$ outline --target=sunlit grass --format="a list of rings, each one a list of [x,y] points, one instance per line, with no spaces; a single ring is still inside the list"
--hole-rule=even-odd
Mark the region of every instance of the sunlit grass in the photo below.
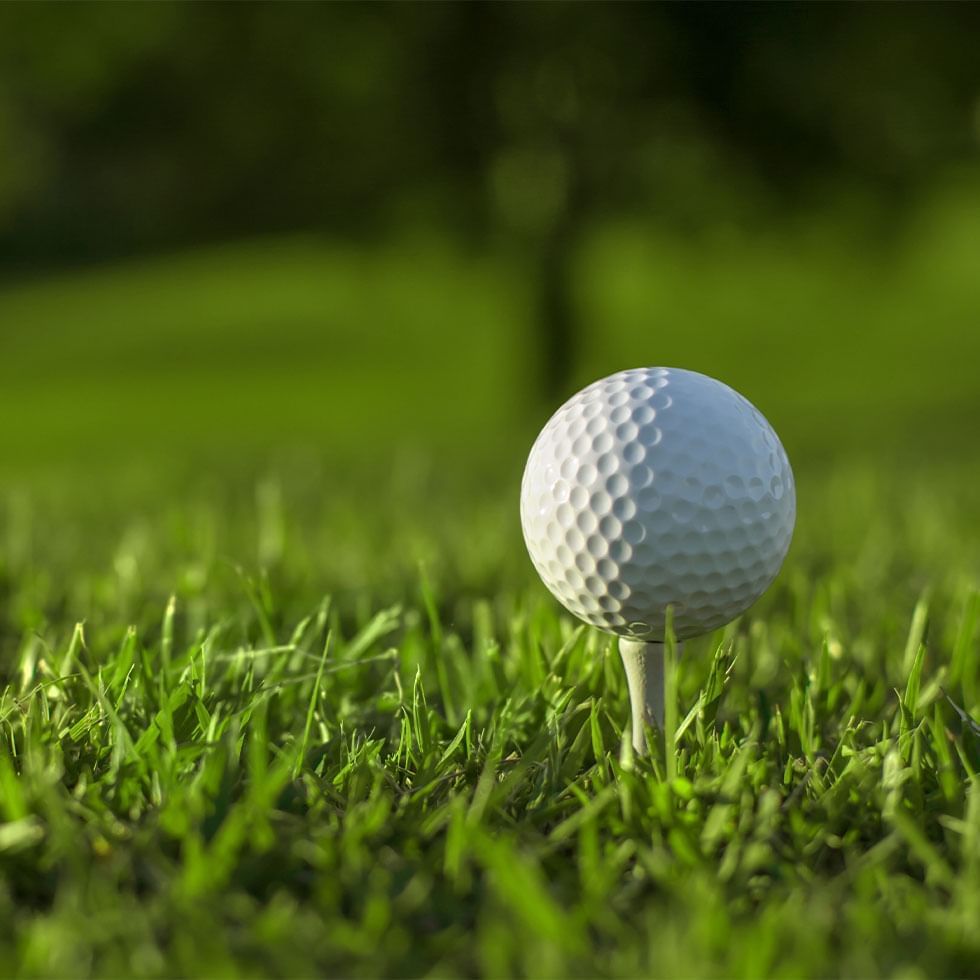
[[[110,529],[117,505],[88,505],[102,545],[90,553],[82,536],[59,540],[49,501],[36,501],[25,537],[23,502],[7,514],[0,628],[0,970],[37,975],[383,974],[872,975],[919,968],[931,974],[967,975],[980,956],[976,926],[980,889],[980,738],[973,719],[980,713],[978,568],[970,541],[978,526],[962,472],[948,483],[919,478],[900,488],[889,478],[860,470],[801,480],[801,526],[786,567],[771,592],[739,623],[687,646],[677,677],[679,733],[669,766],[663,754],[622,766],[627,691],[613,643],[564,615],[532,579],[522,556],[510,499],[449,486],[438,502],[423,482],[411,493],[394,477],[356,500],[378,523],[351,527],[341,501],[325,508],[310,484],[270,478],[251,493],[201,491],[195,505],[159,497]]]
[[[939,213],[887,260],[797,235],[766,242],[666,243],[648,228],[607,229],[584,246],[574,287],[583,313],[582,380],[631,364],[675,363],[711,372],[740,387],[768,415],[788,446],[798,482],[798,530],[783,572],[760,603],[724,631],[688,642],[675,679],[677,742],[640,761],[625,753],[626,684],[612,639],[574,623],[534,579],[516,516],[520,468],[539,419],[527,271],[488,255],[467,258],[431,240],[369,250],[305,241],[257,243],[80,272],[0,288],[0,976],[346,975],[706,976],[971,975],[980,961],[980,580],[974,312],[970,218]]]

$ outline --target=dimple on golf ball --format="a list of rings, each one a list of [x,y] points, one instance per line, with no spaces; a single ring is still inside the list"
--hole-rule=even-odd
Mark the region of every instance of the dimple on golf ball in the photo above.
[[[571,613],[601,629],[634,639],[663,641],[667,606],[673,607],[674,632],[679,640],[709,632],[739,616],[765,591],[781,567],[791,540],[795,518],[795,489],[792,471],[782,444],[765,418],[749,401],[722,382],[690,370],[657,367],[622,371],[595,382],[572,397],[550,418],[531,449],[521,487],[521,521],[530,557],[546,586]]]

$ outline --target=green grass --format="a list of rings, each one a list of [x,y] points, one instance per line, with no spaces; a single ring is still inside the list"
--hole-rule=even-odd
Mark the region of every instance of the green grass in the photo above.
[[[85,514],[109,549],[103,556],[48,531],[44,503],[29,518],[22,503],[4,523],[0,679],[0,972],[34,975],[639,975],[969,975],[980,957],[980,734],[960,710],[980,714],[980,604],[967,473],[908,485],[860,469],[802,481],[800,532],[780,580],[756,608],[725,631],[690,643],[679,667],[676,744],[645,762],[624,757],[625,683],[612,641],[563,615],[523,567],[511,500],[456,489],[439,501],[395,476],[374,486],[373,513],[397,500],[413,514],[413,535],[390,550],[429,557],[425,570],[374,565],[370,553],[390,554],[362,528],[342,534],[344,509],[326,513],[311,484],[265,482],[254,496],[201,494],[193,505],[165,501],[104,532],[96,506]]]
[[[535,386],[534,299],[527,268],[513,256],[462,252],[431,236],[401,236],[375,248],[357,248],[308,237],[239,243],[0,285],[0,479],[19,478],[25,469],[86,461],[106,467],[137,458],[196,454],[198,463],[232,465],[243,455],[277,455],[315,445],[357,466],[366,444],[380,457],[404,447],[468,461],[472,444],[507,460],[533,436],[543,407]],[[966,186],[936,199],[888,248],[835,227],[839,212],[823,217],[828,227],[749,233],[724,228],[696,240],[680,240],[641,223],[607,225],[583,241],[570,278],[581,319],[578,367],[567,393],[599,376],[637,364],[689,366],[725,379],[753,400],[774,423],[794,461],[836,460],[841,454],[921,460],[925,454],[963,455],[978,404],[980,278],[974,272],[980,244],[980,188]]]
[[[0,289],[0,354],[0,968],[0,975],[53,976],[968,976],[980,960],[980,580],[975,358],[976,282],[964,273],[972,233],[958,216],[885,261],[802,240],[794,261],[783,243],[671,245],[635,229],[610,230],[583,251],[578,300],[592,324],[582,378],[631,363],[678,362],[712,371],[744,389],[783,433],[798,475],[799,524],[786,566],[768,595],[732,626],[687,644],[674,685],[676,728],[647,761],[629,756],[625,681],[613,641],[572,621],[535,580],[516,524],[519,469],[538,418],[521,357],[531,292],[514,267],[421,244],[368,253],[305,242],[242,246],[57,277]]]
[[[0,291],[0,416],[8,421],[0,433],[0,472],[46,465],[52,458],[112,465],[148,455],[221,454],[225,464],[246,453],[324,445],[349,458],[371,443],[388,452],[394,445],[457,447],[476,429],[497,439],[521,421],[531,370],[513,357],[529,323],[525,290],[507,265],[456,253],[430,238],[403,239],[389,249],[353,249],[306,237],[228,245],[5,285]]]

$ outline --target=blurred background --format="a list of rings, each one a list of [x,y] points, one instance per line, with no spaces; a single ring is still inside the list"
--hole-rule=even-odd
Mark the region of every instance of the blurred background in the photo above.
[[[851,457],[922,467],[975,456],[980,399],[980,7],[974,5],[260,4],[6,4],[0,7],[0,479],[12,484],[42,472],[84,472],[89,483],[122,466],[148,473],[273,469],[285,457],[322,467],[340,482],[359,472],[387,472],[392,459],[424,461],[429,480],[460,470],[500,472],[509,487],[539,426],[556,405],[586,381],[629,365],[678,364],[716,375],[745,393],[772,420],[801,472]]]
[[[977,976],[977,863],[966,800],[968,717],[980,718],[975,634],[980,610],[980,3],[0,3],[0,975],[452,975],[671,974]],[[679,704],[701,706],[677,755],[680,780],[629,778],[615,804],[611,758],[627,699],[608,637],[582,635],[537,579],[520,539],[519,478],[534,436],[562,401],[592,379],[640,364],[688,367],[725,380],[757,405],[782,437],[798,479],[798,523],[788,559],[772,589],[726,633],[691,640],[679,674]]]

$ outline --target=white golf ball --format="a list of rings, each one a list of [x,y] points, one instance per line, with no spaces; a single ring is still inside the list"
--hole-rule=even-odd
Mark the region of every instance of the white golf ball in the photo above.
[[[624,636],[651,641],[663,640],[667,606],[673,606],[675,636],[682,639],[706,633],[734,619],[761,596],[778,572],[790,544],[795,520],[794,478],[783,446],[768,422],[753,405],[727,385],[697,372],[672,368],[643,368],[620,372],[593,383],[566,402],[547,423],[531,450],[522,481],[521,514],[524,537],[532,560],[545,585],[571,613],[601,629]]]

